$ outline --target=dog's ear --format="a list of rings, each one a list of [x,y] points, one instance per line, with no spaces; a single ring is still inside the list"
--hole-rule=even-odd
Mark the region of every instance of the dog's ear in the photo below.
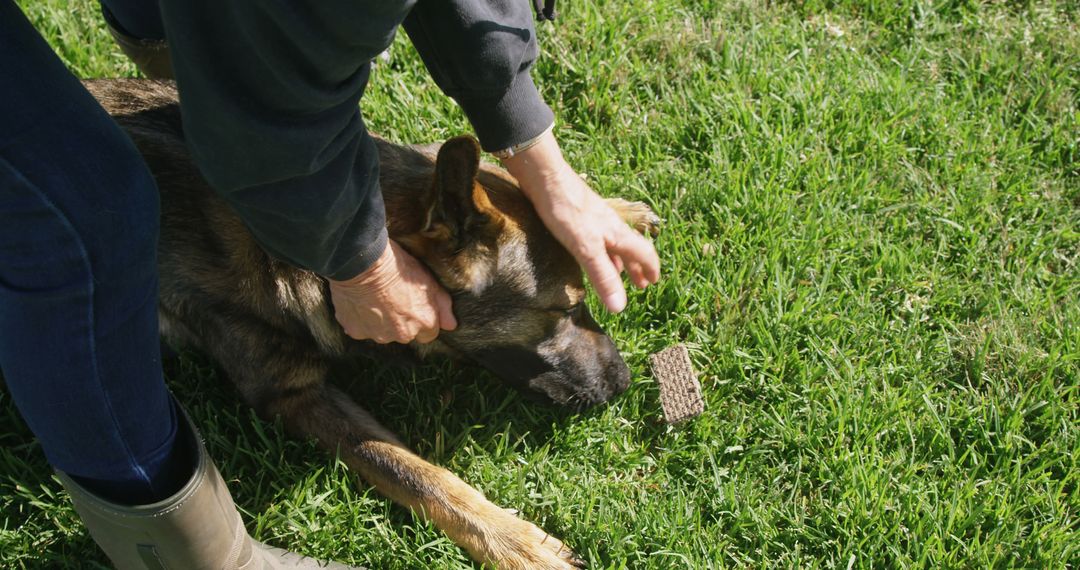
[[[437,156],[434,179],[427,195],[426,205],[427,209],[421,232],[423,236],[441,239],[460,246],[467,236],[475,236],[479,227],[492,222],[493,208],[483,188],[477,182],[480,159],[480,148],[478,142],[470,136],[459,136],[449,140],[441,146]]]

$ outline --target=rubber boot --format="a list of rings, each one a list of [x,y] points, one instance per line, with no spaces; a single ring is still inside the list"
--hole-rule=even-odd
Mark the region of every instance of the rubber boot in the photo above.
[[[261,570],[294,569],[364,570],[332,562],[323,562],[262,544],[248,535],[225,483],[208,455],[197,431],[185,413],[180,413],[182,428],[187,427],[196,460],[196,469],[190,480],[174,495],[156,503],[134,506],[119,505],[96,496],[62,472],[58,472],[60,481],[71,496],[74,507],[92,536],[118,570]]]
[[[132,36],[121,30],[111,18],[106,17],[107,28],[122,51],[148,79],[174,79],[169,49],[165,40],[140,39]]]

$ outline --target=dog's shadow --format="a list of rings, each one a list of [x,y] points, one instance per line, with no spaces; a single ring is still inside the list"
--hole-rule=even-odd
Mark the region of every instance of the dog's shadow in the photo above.
[[[553,428],[579,415],[566,408],[541,402],[507,385],[489,372],[469,363],[443,360],[425,362],[389,361],[364,358],[344,364],[332,370],[330,381],[341,388],[420,455],[437,464],[445,465],[453,460],[455,451],[471,440],[475,442],[488,442],[497,437],[528,447],[541,445],[549,439]]]
[[[469,462],[477,449],[494,454],[538,448],[548,442],[555,427],[596,412],[580,412],[532,400],[479,367],[463,362],[438,361],[418,363],[403,359],[375,359],[363,356],[333,366],[328,382],[338,386],[421,457],[458,473],[458,452],[469,449],[460,461]],[[171,389],[199,428],[210,453],[233,490],[238,505],[251,512],[262,512],[278,500],[281,493],[309,478],[314,471],[334,466],[334,459],[313,442],[290,439],[279,421],[259,417],[243,402],[223,371],[202,353],[186,351],[167,360],[164,367]],[[403,517],[411,516],[403,509],[397,509]]]

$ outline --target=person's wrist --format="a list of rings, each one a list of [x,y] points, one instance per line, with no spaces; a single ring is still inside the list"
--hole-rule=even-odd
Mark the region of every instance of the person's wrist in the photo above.
[[[389,241],[383,251],[369,267],[357,275],[348,279],[342,280],[328,279],[333,285],[369,288],[382,288],[390,286],[400,277],[395,268],[395,258],[392,245]]]
[[[552,133],[555,123],[551,123],[550,125],[534,137],[525,141],[500,150],[490,151],[494,156],[501,160],[506,160],[524,152],[538,144],[548,135]]]
[[[553,133],[548,130],[536,144],[521,152],[502,161],[503,166],[517,180],[522,191],[534,205],[543,210],[544,206],[563,202],[578,203],[582,197],[580,190],[584,185],[574,170],[565,160]]]
[[[506,158],[501,159],[503,166],[524,186],[531,186],[531,182],[541,182],[547,179],[552,179],[562,175],[569,166],[566,162],[552,132],[548,130],[543,133],[537,141],[526,149]]]

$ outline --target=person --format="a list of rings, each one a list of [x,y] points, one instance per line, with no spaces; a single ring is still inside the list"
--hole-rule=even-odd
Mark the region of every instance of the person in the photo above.
[[[378,181],[377,154],[358,107],[371,72],[371,61],[391,43],[399,26],[405,29],[438,86],[463,108],[484,149],[494,153],[517,180],[550,231],[578,259],[606,308],[618,312],[627,304],[620,272],[641,288],[659,279],[659,261],[651,243],[630,229],[568,165],[553,134],[554,117],[529,75],[538,52],[529,0],[510,2],[423,1],[215,2],[204,0],[102,0],[106,21],[123,50],[149,75],[175,75],[189,148],[202,173],[233,207],[263,247],[274,256],[327,277],[337,318],[349,336],[381,342],[428,342],[456,326],[450,297],[421,264],[388,238]],[[192,425],[164,386],[157,335],[156,296],[157,193],[154,181],[130,141],[57,58],[11,0],[0,0],[0,285],[0,365],[13,398],[95,540],[118,568],[197,567],[255,568],[316,567],[317,562],[257,543],[248,537],[225,486]]]

